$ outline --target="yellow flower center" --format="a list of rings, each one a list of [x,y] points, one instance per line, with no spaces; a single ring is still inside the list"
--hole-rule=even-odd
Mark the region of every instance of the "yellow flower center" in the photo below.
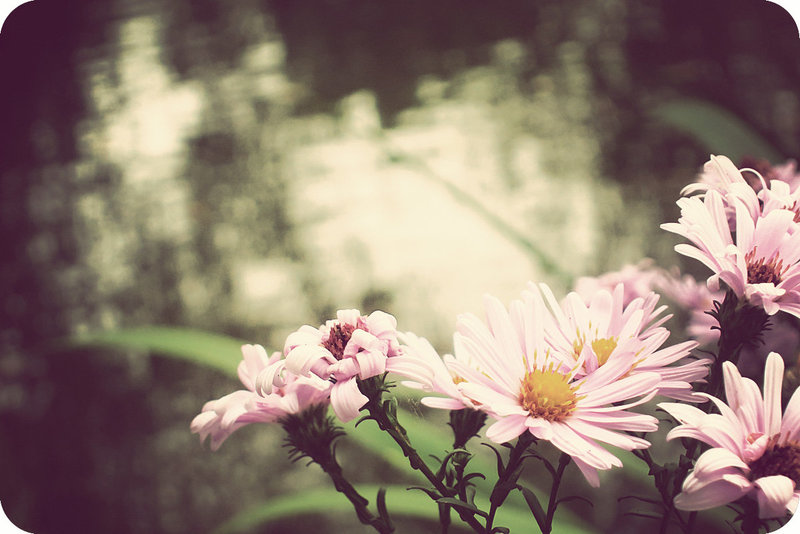
[[[606,363],[614,350],[617,346],[617,338],[611,337],[612,338],[597,339],[591,343],[592,348],[597,358],[598,367]]]
[[[590,344],[594,353],[597,358],[597,367],[601,366],[607,362],[617,345],[618,338],[614,337],[604,338],[594,340]],[[579,337],[573,342],[573,355],[576,359],[580,357],[580,355],[584,348],[586,343],[585,336],[579,333]]]
[[[536,369],[526,372],[521,384],[520,401],[523,407],[534,417],[541,418],[551,421],[562,421],[575,410],[579,398],[575,392],[576,388],[569,384],[569,376],[561,373],[553,369],[552,363],[548,369]]]

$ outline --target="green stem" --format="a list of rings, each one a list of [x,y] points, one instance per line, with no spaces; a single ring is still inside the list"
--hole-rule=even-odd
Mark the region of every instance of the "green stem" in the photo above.
[[[382,534],[389,534],[395,531],[393,527],[389,522],[388,518],[374,517],[368,508],[368,501],[362,496],[357,491],[345,478],[341,468],[337,461],[333,457],[320,464],[322,468],[331,478],[337,491],[345,495],[352,504],[359,519],[362,524],[369,525]]]
[[[508,461],[505,467],[499,475],[497,481],[490,497],[491,507],[486,523],[485,534],[491,534],[494,520],[497,510],[503,504],[511,490],[515,488],[523,457],[529,446],[534,441],[534,437],[527,431],[519,436],[516,444],[510,453]]]
[[[395,415],[387,412],[382,405],[381,400],[383,390],[379,387],[374,391],[367,393],[369,400],[363,409],[367,409],[369,415],[378,425],[380,429],[388,433],[401,449],[404,455],[408,458],[410,466],[414,469],[420,471],[434,487],[441,497],[453,497],[453,491],[446,487],[443,483],[419,455],[412,445],[405,430],[399,423]],[[456,508],[460,518],[478,533],[482,533],[484,528],[471,512]]]
[[[759,534],[761,523],[758,514],[758,509],[757,502],[750,498],[746,497],[741,501],[743,508],[743,517],[741,525],[742,530],[742,534]]]
[[[564,470],[571,460],[571,458],[567,453],[562,453],[559,460],[559,464],[553,479],[548,506],[545,526],[542,530],[542,534],[549,534],[552,530],[552,524],[558,504],[558,500],[557,498],[560,485]]]

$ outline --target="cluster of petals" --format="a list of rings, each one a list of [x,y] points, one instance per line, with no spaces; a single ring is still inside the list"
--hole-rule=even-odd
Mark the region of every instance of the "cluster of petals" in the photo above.
[[[495,297],[485,296],[486,323],[470,313],[459,316],[454,341],[454,356],[447,355],[441,360],[430,345],[415,336],[403,336],[405,358],[416,357],[425,362],[432,371],[428,377],[408,374],[422,389],[448,395],[450,399],[426,398],[422,402],[430,406],[451,409],[468,407],[484,411],[496,421],[487,428],[486,438],[498,443],[508,442],[527,432],[539,439],[547,440],[572,458],[592,485],[599,485],[598,471],[621,466],[621,461],[600,444],[608,444],[627,450],[649,447],[649,442],[625,432],[649,432],[657,429],[657,420],[651,416],[632,412],[627,409],[648,401],[655,395],[662,378],[658,372],[631,372],[641,355],[631,351],[622,351],[591,372],[584,372],[584,362],[590,356],[585,352],[577,359],[558,351],[549,343],[547,329],[554,321],[536,285],[530,285],[520,299],[512,301],[508,310]]]
[[[661,316],[667,306],[656,306],[660,297],[652,291],[627,303],[623,286],[619,285],[612,291],[601,290],[596,292],[588,303],[576,294],[570,292],[560,305],[550,290],[545,284],[540,284],[540,289],[549,304],[554,320],[547,328],[548,343],[579,376],[591,374],[615,359],[635,355],[629,374],[654,372],[660,375],[661,379],[656,394],[680,400],[695,402],[703,400],[692,392],[692,383],[701,383],[708,372],[709,359],[688,359],[690,351],[698,346],[697,341],[687,341],[661,349],[671,333],[661,325],[672,316]]]
[[[675,246],[677,252],[700,261],[713,272],[706,282],[712,291],[718,291],[722,281],[741,299],[745,299],[753,305],[762,307],[770,315],[783,311],[800,317],[800,232],[796,232],[795,212],[789,209],[779,208],[753,216],[752,209],[740,197],[728,197],[734,208],[733,233],[725,212],[726,199],[715,190],[710,190],[702,197],[685,197],[678,200],[681,216],[677,223],[662,224],[662,229],[681,235],[693,244],[682,243]]]
[[[265,395],[256,391],[256,379],[263,370],[280,360],[281,352],[275,352],[270,358],[261,345],[244,345],[242,349],[243,359],[238,366],[237,373],[245,388],[206,403],[201,412],[191,421],[191,432],[199,434],[201,442],[210,437],[210,448],[216,451],[226,439],[237,429],[250,423],[271,423],[278,422],[287,415],[299,413],[313,405],[327,403],[332,384],[317,377],[289,377],[282,386]]]
[[[288,336],[284,348],[285,358],[274,363],[260,373],[256,382],[257,389],[265,393],[271,392],[273,388],[282,386],[291,375],[307,377],[316,376],[333,384],[330,390],[330,402],[337,417],[344,422],[354,419],[369,399],[358,388],[358,379],[367,379],[392,370],[392,360],[401,353],[397,339],[396,320],[393,316],[381,311],[376,311],[365,317],[356,309],[338,310],[336,319],[328,321],[319,327],[305,325]]]
[[[676,508],[687,510],[703,510],[723,505],[747,496],[757,499],[760,518],[783,517],[787,511],[794,513],[800,498],[798,484],[800,476],[800,393],[795,391],[782,415],[781,410],[781,391],[784,366],[783,359],[776,353],[770,353],[766,362],[763,395],[752,380],[742,377],[732,362],[724,362],[723,369],[727,404],[713,397],[709,397],[719,409],[720,414],[708,414],[690,405],[675,403],[662,403],[658,405],[682,423],[668,433],[667,439],[682,438],[694,438],[712,446],[698,458],[693,470],[684,481],[682,491],[675,499]]]

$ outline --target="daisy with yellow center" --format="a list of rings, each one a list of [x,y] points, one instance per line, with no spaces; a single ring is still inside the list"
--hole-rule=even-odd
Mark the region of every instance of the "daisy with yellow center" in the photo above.
[[[643,296],[628,301],[621,283],[611,291],[600,289],[590,296],[570,293],[560,304],[546,285],[529,288],[543,294],[552,312],[553,320],[548,322],[544,332],[547,342],[555,352],[570,355],[564,364],[576,370],[576,377],[586,376],[618,359],[630,361],[629,373],[650,372],[657,373],[662,379],[657,390],[657,394],[677,399],[696,402],[702,399],[692,392],[692,383],[702,380],[708,372],[708,360],[688,360],[689,352],[697,346],[697,342],[689,341],[662,348],[670,332],[660,325],[671,316],[662,316],[666,306],[656,307],[660,296],[651,291]]]
[[[468,406],[484,411],[496,421],[487,428],[486,438],[498,443],[508,442],[527,432],[540,439],[549,441],[572,458],[592,485],[599,485],[598,471],[622,465],[621,461],[600,443],[610,444],[628,450],[649,447],[649,442],[625,432],[651,432],[657,428],[657,420],[651,416],[629,412],[628,408],[647,401],[654,394],[661,377],[655,373],[640,373],[626,377],[636,355],[628,353],[610,359],[592,373],[578,372],[570,347],[566,353],[555,351],[546,340],[545,325],[553,321],[538,291],[525,291],[521,299],[513,301],[508,310],[494,297],[485,297],[487,323],[468,313],[459,317],[454,342],[454,355],[440,360],[447,372],[439,371],[439,378],[430,379],[431,390],[448,395],[449,399],[430,397],[423,400],[427,405],[441,407]],[[611,341],[597,343],[598,351],[613,350]]]

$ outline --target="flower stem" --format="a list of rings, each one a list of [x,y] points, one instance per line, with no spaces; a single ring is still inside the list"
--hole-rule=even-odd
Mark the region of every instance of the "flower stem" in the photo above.
[[[382,395],[385,388],[383,384],[383,377],[376,377],[367,380],[375,382],[370,383],[366,380],[360,382],[363,387],[362,391],[369,399],[367,403],[362,409],[366,409],[370,416],[378,425],[380,429],[388,433],[401,449],[404,455],[408,458],[410,466],[414,469],[420,471],[434,487],[440,497],[450,497],[454,496],[454,491],[447,487],[439,477],[431,470],[412,445],[405,430],[400,424],[396,416],[396,412],[390,401],[382,402]],[[455,507],[461,519],[478,533],[484,532],[484,528],[471,512]]]
[[[362,524],[369,525],[382,534],[389,534],[395,531],[388,518],[374,517],[367,507],[368,503],[367,499],[360,495],[354,487],[344,478],[340,465],[332,456],[325,464],[320,464],[322,468],[331,478],[337,491],[345,495],[352,504],[359,519]]]
[[[492,492],[490,499],[491,507],[486,523],[485,533],[489,534],[492,532],[494,519],[498,508],[503,504],[511,490],[515,488],[517,480],[521,472],[523,457],[529,446],[534,440],[532,435],[527,431],[519,436],[516,444],[511,451],[508,461],[502,471],[498,473],[498,479]]]
[[[293,462],[305,457],[309,458],[320,466],[330,477],[336,490],[345,495],[352,504],[361,523],[372,526],[381,534],[391,534],[394,530],[385,508],[381,508],[382,492],[379,492],[379,517],[374,517],[368,508],[368,501],[347,481],[335,456],[335,442],[344,435],[343,431],[327,413],[327,406],[321,404],[312,406],[297,414],[290,414],[279,421],[286,432],[285,446],[290,449],[289,456]]]
[[[558,500],[557,498],[560,485],[564,470],[571,460],[571,458],[567,453],[562,453],[559,460],[559,464],[553,479],[547,513],[545,526],[542,530],[542,534],[550,534],[553,520],[558,504]]]

